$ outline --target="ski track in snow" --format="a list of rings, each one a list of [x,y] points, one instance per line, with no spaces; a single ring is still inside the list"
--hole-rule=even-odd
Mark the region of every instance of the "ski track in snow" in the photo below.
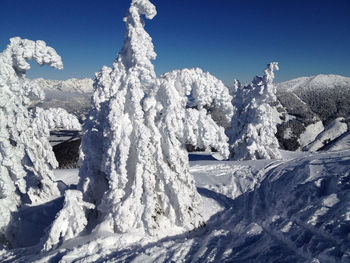
[[[194,175],[199,192],[203,198],[203,214],[207,222],[206,226],[190,233],[169,237],[144,245],[137,245],[115,251],[108,246],[108,238],[99,242],[106,245],[106,250],[88,251],[77,248],[73,249],[63,248],[37,255],[38,247],[25,248],[12,251],[13,255],[0,253],[1,262],[161,262],[330,262],[350,262],[350,150],[345,151],[311,154],[295,154],[286,161],[253,161],[242,162],[216,161],[209,156],[192,154],[190,172]],[[96,247],[93,240],[90,247]],[[65,179],[59,171],[60,179]],[[73,175],[71,169],[68,174]]]

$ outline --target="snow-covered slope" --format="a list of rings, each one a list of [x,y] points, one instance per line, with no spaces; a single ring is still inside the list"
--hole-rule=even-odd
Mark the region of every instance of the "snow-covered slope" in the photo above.
[[[350,130],[340,136],[335,140],[334,140],[328,144],[323,147],[322,150],[329,151],[337,151],[341,150],[350,149]]]
[[[305,141],[304,138],[314,138],[323,130],[320,130],[321,126],[317,124],[317,130],[313,126],[321,121],[326,128],[333,120],[339,117],[344,117],[346,118],[350,116],[350,78],[337,75],[317,75],[309,77],[303,77],[280,83],[277,86],[277,97],[286,110],[286,120],[279,126],[277,136],[284,149],[293,150],[299,149],[312,141]],[[306,128],[310,125],[314,125],[308,128]],[[306,131],[307,136],[304,135]],[[291,132],[286,132],[286,130]]]
[[[207,220],[206,226],[190,233],[168,237],[153,243],[144,242],[118,250],[114,246],[111,234],[104,236],[87,235],[64,243],[54,251],[37,253],[40,248],[40,235],[44,235],[43,228],[47,226],[62,205],[62,198],[45,206],[25,208],[17,217],[22,223],[20,228],[15,229],[16,236],[23,248],[6,252],[0,250],[0,262],[174,262],[316,262],[350,262],[350,150],[336,152],[318,153],[288,153],[283,161],[263,161],[221,162],[205,155],[191,156],[191,172],[195,178],[198,189],[203,199],[203,214]],[[57,175],[60,180],[68,180],[66,185],[74,183],[72,170],[67,170],[67,177],[61,172]],[[35,218],[43,218],[36,222]]]
[[[36,102],[31,106],[39,106],[45,108],[56,107],[60,107],[66,109],[70,113],[75,114],[78,118],[83,119],[84,115],[88,112],[91,106],[90,98],[91,98],[93,87],[93,80],[88,78],[82,79],[69,79],[64,81],[54,80],[47,80],[41,78],[32,80],[34,82],[43,89],[45,94],[45,98],[44,102]]]
[[[310,151],[315,151],[319,150],[327,144],[335,140],[342,135],[347,132],[348,128],[347,123],[346,125],[345,119],[340,117],[336,119],[329,124],[324,131],[323,131],[317,136],[313,142],[306,146],[305,146],[303,150]]]

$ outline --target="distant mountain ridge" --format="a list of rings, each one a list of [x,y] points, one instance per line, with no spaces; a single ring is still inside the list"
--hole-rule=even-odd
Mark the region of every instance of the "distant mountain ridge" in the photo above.
[[[91,106],[90,100],[93,90],[93,80],[88,78],[82,79],[77,79],[75,78],[62,81],[56,80],[46,80],[41,78],[31,80],[38,85],[44,90],[45,94],[45,101],[36,101],[31,105],[32,107],[39,106],[43,108],[60,107],[66,109],[70,113],[74,114],[82,121],[85,117],[86,113],[90,110]]]
[[[279,98],[287,93],[293,93],[296,99],[299,99],[307,105],[311,111],[319,117],[326,126],[333,120],[338,117],[350,116],[350,78],[337,75],[315,75],[317,76],[303,77],[284,82],[277,84],[277,94]]]
[[[41,78],[36,78],[38,79],[33,79],[37,84],[45,90],[58,90],[63,92],[78,93],[83,94],[88,93],[92,93],[93,89],[92,87],[93,85],[93,80],[89,78],[85,78],[81,79],[73,78],[66,80],[60,81],[62,80],[48,80]]]
[[[350,78],[337,75],[315,75],[317,76],[303,77],[294,79],[277,84],[277,95],[278,99],[284,108],[286,112],[284,121],[278,128],[277,136],[283,149],[296,150],[301,148],[310,142],[304,142],[299,140],[304,132],[312,132],[312,130],[307,131],[307,127],[318,126],[322,125],[326,127],[338,117],[350,118]],[[318,128],[313,136],[316,137],[320,131]],[[285,133],[288,129],[288,135]]]

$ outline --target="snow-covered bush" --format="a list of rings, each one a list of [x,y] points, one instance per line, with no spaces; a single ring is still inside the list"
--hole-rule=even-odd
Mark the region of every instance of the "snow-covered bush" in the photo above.
[[[85,216],[85,209],[92,209],[95,207],[91,204],[83,201],[82,191],[72,190],[66,190],[65,193],[65,197],[63,207],[58,214],[55,219],[52,225],[48,234],[48,238],[43,246],[44,250],[49,250],[61,242],[65,241],[65,240],[75,236],[83,231],[88,222]]]
[[[145,30],[141,15],[151,19],[156,15],[156,8],[147,0],[133,0],[128,13],[124,20],[127,26],[126,40],[112,68],[104,67],[96,75],[92,100],[93,107],[83,128],[82,150],[84,159],[80,174],[79,188],[84,194],[85,201],[95,204],[99,222],[95,230],[124,234],[134,233],[159,237],[199,227],[204,223],[199,211],[201,200],[195,186],[193,178],[189,172],[189,165],[186,142],[202,147],[213,147],[219,150],[223,156],[228,157],[227,138],[222,127],[218,126],[213,120],[209,111],[214,107],[223,116],[222,121],[229,124],[232,113],[231,97],[222,82],[212,76],[197,69],[170,72],[157,79],[151,59],[155,59],[156,55],[153,49],[152,40]],[[195,108],[187,109],[190,97],[194,100]]]
[[[27,110],[30,103],[29,97],[36,96],[43,100],[44,95],[41,89],[29,81],[25,76],[26,70],[30,69],[30,65],[26,60],[33,60],[40,65],[47,65],[59,69],[63,67],[61,59],[54,49],[48,46],[42,41],[33,41],[17,37],[10,39],[10,43],[0,56],[0,175],[0,233],[6,236],[6,226],[10,223],[11,215],[23,202],[27,204],[39,204],[47,201],[60,194],[56,184],[53,180],[52,169],[56,167],[57,163],[51,147],[48,141],[49,129],[59,126],[64,126],[68,128],[79,128],[77,119],[63,110],[43,110],[38,108],[32,111]]]
[[[278,64],[275,62],[268,64],[263,77],[256,76],[252,82],[248,85],[242,87],[237,80],[233,89],[235,95],[234,104],[236,108],[232,120],[231,128],[227,131],[230,139],[230,146],[231,158],[237,160],[260,159],[274,159],[281,158],[278,141],[275,135],[277,131],[276,112],[271,105],[276,99],[276,88],[273,82],[274,76],[274,70],[278,70]]]

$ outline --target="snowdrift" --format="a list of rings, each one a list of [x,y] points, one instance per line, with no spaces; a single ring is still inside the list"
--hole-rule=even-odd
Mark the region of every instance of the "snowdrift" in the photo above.
[[[350,150],[336,152],[312,154],[300,153],[285,157],[290,161],[265,161],[221,162],[204,155],[192,158],[190,172],[194,175],[199,192],[203,199],[203,215],[208,215],[207,225],[200,230],[175,236],[170,236],[156,242],[145,242],[119,250],[114,249],[112,236],[84,236],[64,243],[54,251],[38,253],[38,246],[17,249],[10,252],[0,252],[1,262],[155,262],[303,262],[350,262]],[[46,222],[30,221],[33,217],[45,214],[51,219],[63,204],[63,199],[56,199],[56,208],[52,202],[40,207],[31,207],[21,213],[22,221],[37,224],[36,229],[40,229],[40,225]],[[29,228],[21,228],[24,232],[19,232],[17,236],[18,240],[39,239]],[[67,170],[69,176],[65,177],[60,170],[59,179],[72,181],[72,170]],[[45,233],[38,231],[37,235]]]

